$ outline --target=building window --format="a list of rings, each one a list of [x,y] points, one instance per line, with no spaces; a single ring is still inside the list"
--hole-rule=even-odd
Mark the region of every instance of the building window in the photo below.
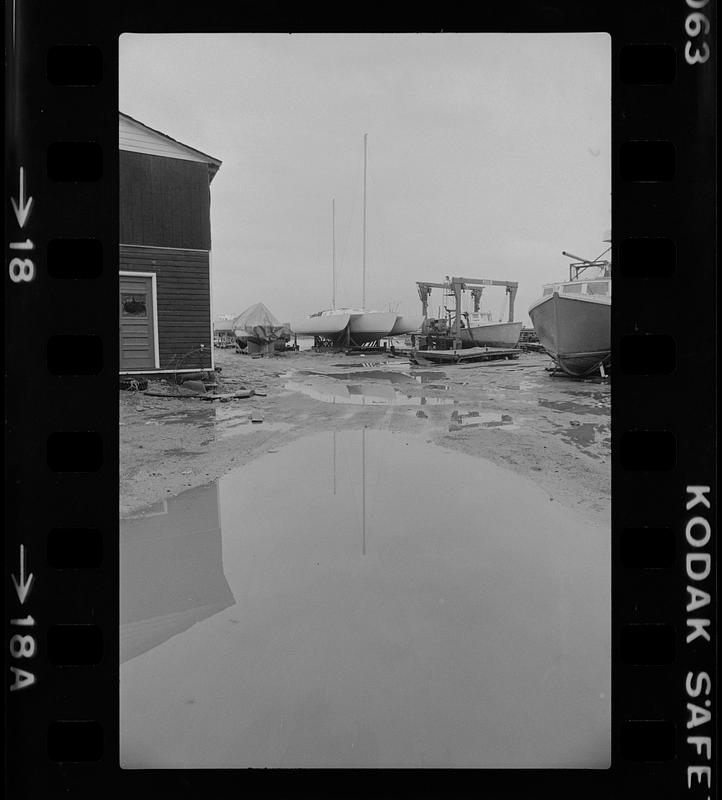
[[[121,298],[122,316],[126,317],[147,318],[147,313],[146,298],[145,294],[136,294],[122,293]]]

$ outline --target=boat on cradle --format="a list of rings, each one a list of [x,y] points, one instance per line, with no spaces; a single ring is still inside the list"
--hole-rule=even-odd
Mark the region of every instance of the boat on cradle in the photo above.
[[[320,312],[292,325],[293,332],[302,335],[312,335],[321,339],[335,340],[341,343],[347,343],[353,346],[362,346],[391,336],[414,332],[420,328],[421,317],[405,317],[392,312],[363,311],[352,309],[336,309]]]
[[[424,319],[422,315],[400,315],[396,317],[396,321],[388,336],[400,336],[408,334],[420,332]]]
[[[335,338],[345,333],[353,312],[346,309],[334,309],[319,312],[291,325],[293,333],[301,335],[310,335],[322,338]]]
[[[314,336],[318,340],[315,344],[359,347],[372,344],[393,335],[413,332],[419,328],[422,319],[404,317],[393,312],[382,312],[365,309],[366,293],[366,183],[367,135],[364,133],[364,168],[362,281],[363,285],[362,308],[336,308],[335,205],[335,198],[332,202],[332,280],[333,292],[332,309],[318,312],[291,326],[295,334]]]
[[[609,365],[611,357],[611,262],[598,260],[588,261],[564,252],[567,256],[578,260],[570,265],[570,280],[543,285],[542,297],[531,305],[528,312],[540,342],[562,372],[572,377],[584,377]]]
[[[291,334],[289,323],[281,323],[263,303],[256,303],[248,308],[232,321],[231,325],[237,346],[242,350],[247,349],[251,352],[257,352],[261,349],[284,349]]]
[[[381,312],[366,311],[352,315],[349,324],[349,334],[352,345],[359,346],[380,340],[389,336],[395,325],[398,315],[390,312]]]

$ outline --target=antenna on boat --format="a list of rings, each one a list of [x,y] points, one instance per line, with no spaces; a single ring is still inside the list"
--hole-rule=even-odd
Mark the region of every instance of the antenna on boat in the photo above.
[[[566,251],[562,251],[562,255],[575,260],[589,264],[589,263],[593,263],[591,261],[570,253]]]
[[[363,186],[363,228],[362,251],[362,309],[366,309],[366,248],[367,234],[366,230],[367,218],[367,139],[368,135],[366,132],[363,139],[364,145],[364,164],[363,175],[364,179]]]
[[[336,306],[336,284],[335,241],[335,198],[332,198],[332,309],[335,310]]]

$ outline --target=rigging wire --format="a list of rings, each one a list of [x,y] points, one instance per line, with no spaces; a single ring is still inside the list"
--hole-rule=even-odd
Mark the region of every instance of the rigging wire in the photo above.
[[[607,248],[594,259],[592,260],[596,261],[598,260],[604,255],[612,249],[612,248],[611,244],[610,247]]]

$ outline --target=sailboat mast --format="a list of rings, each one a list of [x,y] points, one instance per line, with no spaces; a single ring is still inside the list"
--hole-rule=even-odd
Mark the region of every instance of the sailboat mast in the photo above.
[[[335,247],[335,198],[332,198],[332,307],[334,311],[336,307],[336,280]]]
[[[367,185],[367,132],[364,135],[364,171],[363,194],[363,228],[362,251],[362,309],[366,309],[366,207]]]

